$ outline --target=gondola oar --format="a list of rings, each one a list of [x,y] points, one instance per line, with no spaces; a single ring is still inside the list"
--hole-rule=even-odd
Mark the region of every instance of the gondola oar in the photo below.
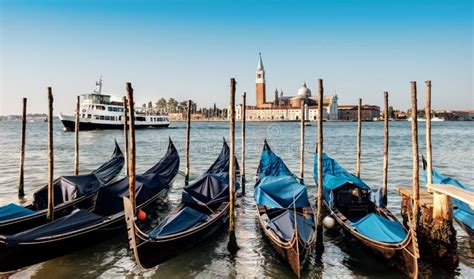
[[[227,247],[228,251],[232,254],[235,254],[239,248],[236,239],[235,233],[234,212],[234,200],[235,178],[235,156],[234,158],[235,150],[235,94],[236,88],[235,83],[235,79],[231,77],[230,84],[230,120],[230,136],[229,177],[229,202],[230,206],[229,211],[229,229],[228,231],[229,239]]]

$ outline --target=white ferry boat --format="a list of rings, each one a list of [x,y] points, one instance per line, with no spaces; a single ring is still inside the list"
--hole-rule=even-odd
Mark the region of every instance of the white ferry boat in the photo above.
[[[434,116],[431,118],[431,122],[442,122],[446,121],[446,119]],[[420,122],[426,122],[426,118],[417,118],[417,121]],[[413,119],[410,117],[406,119],[408,120],[406,121],[410,121]]]
[[[102,78],[101,78],[96,84],[96,88],[90,93],[81,95],[82,99],[80,107],[80,130],[109,129],[123,129],[123,101],[111,101],[111,96],[109,95],[102,94]],[[154,109],[147,109],[137,108],[135,111],[135,128],[147,128],[151,127],[160,128],[167,128],[170,124],[167,113]],[[73,131],[75,128],[75,116],[64,115],[60,113],[59,117],[64,126],[66,131]]]

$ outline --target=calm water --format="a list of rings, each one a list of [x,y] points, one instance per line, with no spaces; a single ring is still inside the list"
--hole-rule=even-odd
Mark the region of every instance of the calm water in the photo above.
[[[233,278],[271,277],[275,278],[294,277],[289,268],[277,258],[268,242],[263,238],[257,226],[255,207],[251,190],[264,138],[268,140],[273,150],[282,157],[291,170],[298,174],[299,168],[299,123],[249,123],[247,133],[247,161],[248,194],[237,203],[237,239],[241,249],[235,257],[230,257],[226,249],[227,237],[225,230],[188,252],[161,265],[155,269],[143,272],[136,268],[130,256],[125,233],[96,246],[56,259],[30,267],[13,275],[19,277],[99,277],[105,277],[206,278],[214,277]],[[325,234],[325,254],[318,261],[313,255],[302,275],[308,278],[331,277],[401,277],[400,271],[390,269],[379,259],[361,250],[359,245],[340,235]],[[474,180],[474,123],[448,122],[432,124],[434,167],[468,184]],[[389,186],[389,208],[399,216],[400,199],[395,190],[396,186],[411,184],[412,161],[411,152],[411,131],[409,122],[390,123]],[[16,201],[19,158],[19,141],[20,121],[0,121],[0,205]],[[137,131],[137,172],[142,172],[158,161],[165,152],[168,136],[173,139],[182,157],[180,170],[184,170],[184,149],[185,131],[183,123],[173,123],[172,128],[160,130],[153,129]],[[228,138],[228,123],[193,123],[191,147],[191,177],[197,176],[209,167],[220,151],[222,137]],[[27,142],[25,172],[27,198],[31,200],[32,192],[45,183],[47,176],[47,123],[37,122],[27,124]],[[382,180],[383,122],[363,123],[361,176],[370,185],[377,188]],[[356,123],[324,123],[324,149],[350,171],[355,171],[356,139]],[[80,133],[80,172],[85,173],[94,169],[112,154],[114,138],[123,146],[123,136],[121,131],[91,131]],[[59,121],[54,125],[55,176],[70,175],[73,171],[73,133],[63,132]],[[467,235],[458,229],[458,239],[461,262],[458,269],[449,273],[439,270],[431,271],[425,268],[424,274],[433,274],[447,276],[474,277],[474,251]],[[315,202],[315,190],[313,176],[313,162],[316,137],[316,125],[306,127],[306,146],[305,175],[312,201]],[[169,205],[157,209],[157,217],[161,218],[179,202],[184,180],[179,174],[169,195]],[[425,153],[424,130],[423,123],[420,123],[420,152]],[[237,151],[240,155],[240,127],[236,127]]]

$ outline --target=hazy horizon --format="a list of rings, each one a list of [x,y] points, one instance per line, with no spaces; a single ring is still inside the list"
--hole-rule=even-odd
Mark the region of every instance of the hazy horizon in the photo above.
[[[275,88],[283,89],[285,96],[294,96],[304,80],[315,95],[317,79],[324,79],[325,94],[338,94],[340,105],[356,104],[358,97],[363,98],[363,104],[383,104],[383,91],[389,91],[391,106],[405,111],[410,105],[410,80],[416,80],[418,84],[418,106],[423,109],[425,100],[425,80],[432,80],[432,109],[474,109],[473,77],[473,5],[471,1],[348,1],[212,1],[146,1],[76,0],[64,1],[6,0],[0,2],[0,60],[1,91],[0,98],[0,115],[21,114],[21,97],[28,97],[28,113],[42,113],[47,111],[46,87],[52,86],[55,100],[55,113],[72,114],[76,96],[91,91],[100,75],[104,76],[104,92],[119,98],[125,94],[125,82],[132,82],[137,105],[150,101],[154,103],[161,97],[181,100],[192,99],[201,107],[216,104],[220,107],[228,106],[229,80],[232,76],[237,79],[238,104],[241,92],[247,92],[248,104],[255,104],[255,71],[258,60],[258,52],[262,52],[267,84],[267,100],[273,100]]]

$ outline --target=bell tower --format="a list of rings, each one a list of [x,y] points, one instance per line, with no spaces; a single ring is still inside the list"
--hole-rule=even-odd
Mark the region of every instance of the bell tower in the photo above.
[[[261,54],[260,52],[259,54],[259,61],[257,66],[256,75],[256,106],[259,107],[263,107],[266,102],[266,92],[265,75],[265,71],[263,65]]]

